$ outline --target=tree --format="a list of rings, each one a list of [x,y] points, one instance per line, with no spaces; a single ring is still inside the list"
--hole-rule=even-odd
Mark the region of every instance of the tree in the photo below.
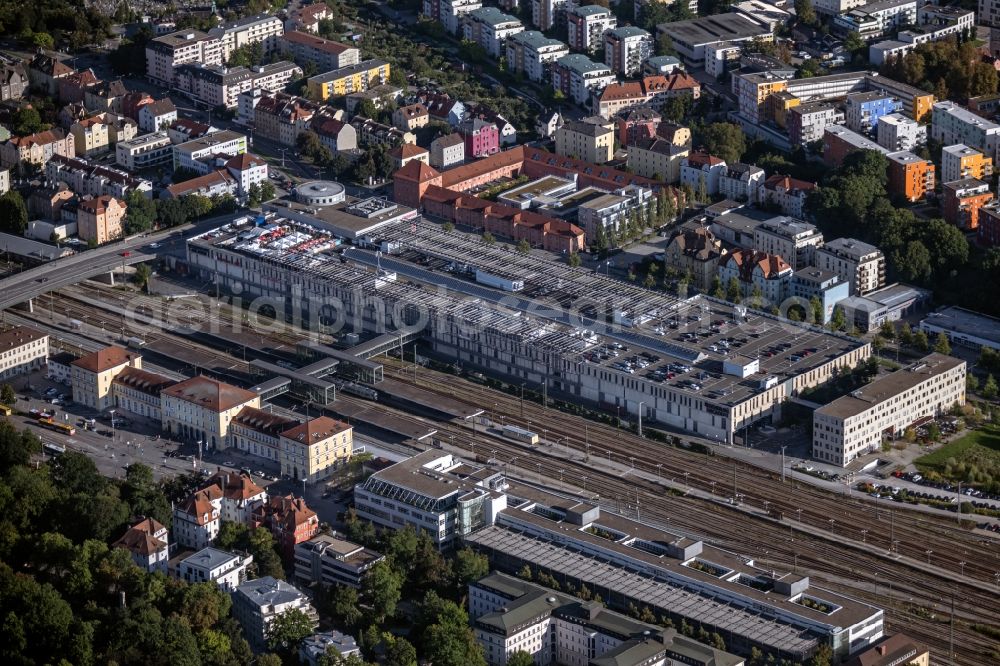
[[[725,299],[725,292],[722,285],[721,280],[717,274],[712,279],[711,286],[709,292],[713,298],[721,299]]]
[[[412,643],[402,637],[397,637],[387,634],[387,641],[388,645],[385,654],[384,666],[414,666],[418,663],[416,650]]]
[[[40,131],[44,128],[41,117],[37,109],[31,106],[22,106],[12,114],[10,130],[11,134],[19,136],[30,135]]]
[[[810,308],[814,323],[821,326],[825,320],[825,314],[823,305],[819,298],[815,295],[810,298]]]
[[[709,196],[707,190],[707,185],[705,176],[702,174],[699,179],[698,185],[695,196],[698,201],[702,203],[709,203]]]
[[[866,48],[866,44],[857,31],[851,31],[846,36],[843,43],[845,49],[853,54],[861,51]]]
[[[484,555],[478,553],[468,548],[464,548],[457,552],[453,563],[455,581],[455,585],[460,589],[467,587],[470,583],[485,577],[489,572],[490,568],[488,558]]]
[[[829,645],[825,644],[821,644],[808,663],[808,666],[831,666],[831,662],[833,657],[833,652]]]
[[[741,288],[738,278],[732,277],[728,282],[726,288],[726,293],[725,297],[727,301],[737,304],[741,302]]]
[[[980,393],[986,400],[992,400],[996,398],[998,394],[998,386],[997,382],[992,374],[989,373]]]
[[[284,662],[279,655],[271,653],[266,653],[258,656],[255,662],[255,666],[283,666]]]
[[[795,0],[794,4],[798,21],[803,24],[811,26],[816,25],[817,21],[817,16],[811,0]]]
[[[380,622],[394,615],[397,604],[401,597],[401,592],[404,580],[402,574],[385,561],[379,561],[369,572],[364,581],[362,588],[364,597],[372,609],[373,616]]]
[[[490,246],[495,244],[496,240],[492,233],[487,231],[482,234],[481,239],[483,243]]]
[[[447,221],[442,224],[442,229],[445,233],[449,233],[453,231],[454,229],[454,225],[451,221]]]
[[[885,320],[880,327],[879,331],[879,335],[888,340],[894,339],[896,334],[894,325],[891,321]]]
[[[926,333],[922,330],[918,330],[914,336],[914,345],[919,351],[923,352],[927,352],[929,349],[929,342]]]
[[[702,143],[709,154],[719,157],[729,164],[737,163],[746,151],[746,135],[738,125],[726,122],[717,122],[709,125],[705,128],[700,138]]]
[[[835,331],[841,331],[845,329],[847,324],[845,312],[843,306],[836,305],[834,307],[829,326],[830,330]]]
[[[516,247],[518,252],[522,254],[527,254],[531,251],[531,246],[529,242],[525,239],[521,239],[518,243]]]
[[[16,402],[16,394],[12,386],[8,383],[4,383],[0,388],[0,403],[9,406],[13,406]]]
[[[657,38],[656,43],[656,55],[660,56],[677,55],[673,45],[672,40],[667,34],[661,32]]]
[[[947,355],[951,355],[951,347],[947,335],[943,332],[939,332],[934,347],[934,351],[941,354]]]
[[[579,267],[582,262],[578,252],[572,252],[567,257],[567,262],[570,267]]]
[[[142,233],[152,229],[156,218],[156,206],[152,199],[137,190],[132,190],[126,194],[125,199],[127,210],[127,216],[125,225],[126,234]]]
[[[276,188],[269,180],[265,180],[260,185],[260,201],[265,202],[273,200],[276,196]]]
[[[266,635],[266,642],[269,649],[277,653],[290,656],[297,654],[298,647],[302,640],[313,633],[315,625],[312,619],[301,610],[293,608],[285,611],[275,617],[267,628]]]
[[[904,322],[899,333],[899,341],[901,345],[908,346],[913,345],[913,335],[911,327],[908,322]]]
[[[507,656],[507,666],[535,666],[535,662],[533,656],[529,653],[522,650],[518,650]]]
[[[925,245],[920,240],[910,240],[903,252],[895,254],[893,262],[897,271],[905,280],[913,282],[925,282],[930,278],[932,270],[931,263],[931,254]]]
[[[248,189],[247,204],[249,208],[255,208],[260,205],[260,185],[256,183],[252,183]]]
[[[149,282],[152,275],[152,271],[149,265],[145,263],[136,264],[135,270],[134,281],[139,288],[148,293]]]
[[[27,229],[28,221],[28,213],[23,197],[15,190],[10,190],[0,197],[0,231],[21,237]]]

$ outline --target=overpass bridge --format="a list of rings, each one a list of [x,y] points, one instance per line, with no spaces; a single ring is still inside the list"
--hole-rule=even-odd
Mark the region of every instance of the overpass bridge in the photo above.
[[[154,260],[156,255],[130,250],[127,242],[111,247],[88,251],[62,258],[24,271],[0,280],[0,310],[9,308],[17,304],[34,299],[42,294],[72,285],[101,274],[113,272],[115,268]]]

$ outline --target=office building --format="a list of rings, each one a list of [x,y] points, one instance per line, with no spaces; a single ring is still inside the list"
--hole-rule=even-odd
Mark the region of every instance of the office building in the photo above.
[[[117,165],[130,172],[148,169],[168,164],[172,161],[173,145],[167,131],[159,131],[154,133],[139,136],[129,141],[121,141],[116,145],[115,152]]]
[[[234,418],[244,406],[260,407],[260,399],[257,394],[204,376],[197,376],[179,383],[163,391],[162,395],[163,427],[167,432],[186,441],[197,441],[208,450],[221,450],[229,446],[228,431]]]
[[[174,169],[181,167],[187,168],[199,173],[206,173],[206,168],[200,161],[220,155],[233,156],[241,155],[247,152],[248,140],[246,135],[230,130],[222,130],[205,136],[178,144],[173,147],[173,163]]]
[[[341,538],[334,534],[319,534],[311,539],[297,544],[294,549],[295,569],[295,580],[308,586],[321,585],[345,585],[359,589],[366,573],[376,564],[385,558],[382,554]]]
[[[919,328],[932,339],[942,332],[947,336],[951,344],[971,349],[977,353],[986,347],[1000,352],[1000,319],[956,306],[946,306],[933,312],[920,322]]]
[[[955,405],[965,405],[966,377],[966,362],[953,357],[933,353],[903,368],[878,378],[869,384],[816,410],[813,419],[813,458],[842,467],[859,457],[880,451],[884,441],[891,441],[902,437],[906,429],[946,413]]]
[[[724,42],[736,44],[757,39],[767,42],[773,40],[773,33],[770,27],[741,13],[733,12],[688,20],[664,23],[657,26],[657,33],[669,36],[678,55],[691,67],[704,67],[707,47]]]

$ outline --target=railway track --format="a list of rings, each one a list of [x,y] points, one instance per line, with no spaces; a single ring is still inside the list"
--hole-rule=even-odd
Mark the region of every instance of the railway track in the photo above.
[[[503,461],[531,458],[534,469],[523,470],[527,478],[574,478],[585,492],[617,500],[624,514],[639,508],[644,518],[701,536],[723,548],[753,556],[760,565],[803,570],[830,588],[886,607],[889,626],[903,629],[932,648],[938,660],[949,655],[949,626],[940,619],[950,615],[950,599],[955,598],[954,663],[976,665],[993,662],[1000,650],[997,642],[971,629],[971,624],[994,622],[998,605],[994,574],[1000,570],[1000,546],[956,526],[955,521],[873,506],[855,499],[790,482],[782,484],[772,471],[736,464],[736,489],[744,504],[758,510],[757,516],[717,502],[670,494],[666,480],[716,493],[720,501],[733,474],[733,463],[640,439],[631,433],[525,401],[522,416],[519,398],[481,386],[478,401],[472,384],[454,381],[456,377],[421,368],[415,379],[402,372],[399,377],[421,388],[481,407],[492,404],[496,416],[503,415],[505,422],[546,431],[547,439],[560,445],[534,449],[480,432],[477,436],[480,455],[487,445]],[[475,453],[470,431],[461,425],[435,423],[442,440]],[[925,559],[927,550],[941,562],[963,562],[964,575],[939,569],[928,571],[917,566],[914,560]],[[620,473],[595,467],[591,458],[606,455],[637,470],[623,479]],[[291,345],[305,335],[286,334],[268,338]],[[212,351],[232,363],[229,354],[184,341],[203,352]],[[783,522],[766,516],[768,509],[782,511],[786,518]],[[837,546],[837,542],[856,541],[862,537],[862,548]],[[808,533],[803,527],[826,533],[826,538]],[[386,367],[403,368],[401,364],[389,358]],[[554,455],[567,447],[576,453]],[[174,343],[180,338],[163,334]]]

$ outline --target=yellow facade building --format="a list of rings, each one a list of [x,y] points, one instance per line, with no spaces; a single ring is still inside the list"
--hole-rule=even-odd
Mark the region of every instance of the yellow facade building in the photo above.
[[[311,77],[307,81],[307,89],[311,100],[325,101],[332,97],[337,97],[359,92],[363,92],[372,87],[388,83],[390,74],[390,65],[386,60],[371,59]]]
[[[142,365],[140,356],[121,347],[111,346],[76,359],[71,365],[71,380],[73,401],[81,405],[100,411],[115,407],[112,381],[127,367],[141,369]]]
[[[161,417],[164,430],[189,441],[200,441],[206,450],[221,450],[227,447],[230,426],[237,414],[246,406],[260,408],[260,398],[256,393],[203,376],[197,376],[174,385],[161,392]]]
[[[353,449],[353,428],[346,423],[323,416],[308,421],[283,432],[280,439],[280,453],[282,473],[294,479],[313,482],[327,478],[341,463],[350,459]]]

